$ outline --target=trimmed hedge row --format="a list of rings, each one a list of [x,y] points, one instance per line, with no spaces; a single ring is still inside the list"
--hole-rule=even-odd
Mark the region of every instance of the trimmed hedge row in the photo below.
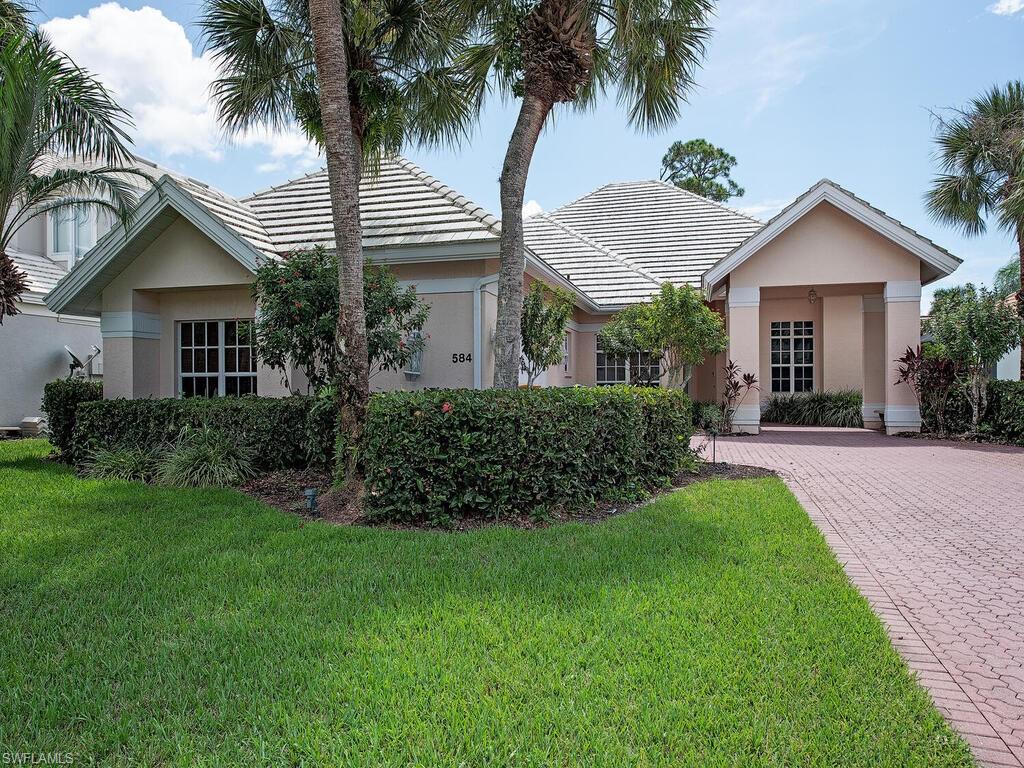
[[[80,464],[94,449],[116,446],[153,446],[172,442],[183,427],[210,427],[231,436],[237,445],[252,452],[255,457],[255,468],[269,471],[310,466],[329,466],[333,456],[336,419],[332,400],[306,396],[276,398],[247,396],[238,398],[142,399],[135,400],[115,399],[83,403],[79,406],[70,448],[66,452],[69,460]]]
[[[45,384],[42,402],[42,411],[47,415],[47,426],[51,443],[56,447],[62,456],[67,457],[72,453],[72,437],[75,425],[76,412],[80,403],[102,400],[102,383],[73,378],[53,380]]]
[[[370,402],[362,455],[366,484],[365,510],[371,518],[401,522],[443,523],[456,518],[479,516],[500,517],[518,513],[538,514],[555,504],[571,507],[599,499],[637,497],[643,489],[675,474],[686,460],[692,428],[691,402],[679,390],[594,387],[529,389],[512,391],[433,390],[375,395]]]

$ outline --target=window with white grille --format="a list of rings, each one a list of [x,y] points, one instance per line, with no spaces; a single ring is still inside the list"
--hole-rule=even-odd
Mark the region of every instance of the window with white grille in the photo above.
[[[186,321],[179,323],[178,333],[179,395],[183,397],[209,397],[257,394],[256,368],[257,362],[252,351],[253,320],[230,320],[226,321]]]
[[[779,393],[792,393],[811,392],[814,388],[814,336],[813,321],[774,321],[770,323],[771,391]]]

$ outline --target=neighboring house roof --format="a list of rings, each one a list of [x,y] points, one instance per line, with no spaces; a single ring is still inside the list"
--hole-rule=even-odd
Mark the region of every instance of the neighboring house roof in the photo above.
[[[763,223],[723,205],[660,181],[640,181],[608,184],[581,198],[544,215],[605,250],[626,266],[660,284],[665,281],[699,287],[702,273],[762,227]],[[533,230],[539,226],[539,219],[531,219],[526,222],[527,244],[534,251]]]
[[[828,179],[822,179],[801,195],[774,217],[762,228],[754,232],[723,259],[709,268],[702,279],[704,287],[710,290],[738,266],[822,202],[827,202],[915,255],[934,270],[931,280],[951,274],[963,262],[927,238]]]
[[[360,209],[364,248],[376,249],[459,242],[496,241],[500,238],[499,222],[482,208],[437,180],[403,157],[382,161],[376,173],[368,175],[360,184]],[[306,176],[246,197],[242,202],[258,217],[279,253],[321,245],[328,248],[335,247],[327,173],[324,169]]]
[[[51,290],[67,272],[66,268],[61,264],[53,261],[45,256],[10,250],[9,255],[14,264],[27,276],[27,290],[22,296],[20,300],[33,303],[41,303],[44,296]]]

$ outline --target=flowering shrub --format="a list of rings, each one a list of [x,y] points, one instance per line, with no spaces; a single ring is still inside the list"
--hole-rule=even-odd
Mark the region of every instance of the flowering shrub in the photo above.
[[[550,388],[507,391],[437,390],[375,394],[369,406],[362,456],[366,482],[366,511],[371,518],[396,522],[441,524],[462,517],[541,513],[554,505],[577,506],[599,499],[638,497],[649,487],[676,473],[687,457],[692,426],[690,400],[679,390],[618,388]]]

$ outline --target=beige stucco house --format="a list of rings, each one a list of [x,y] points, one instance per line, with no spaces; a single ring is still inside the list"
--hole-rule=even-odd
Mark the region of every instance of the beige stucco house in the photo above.
[[[620,361],[600,352],[598,333],[610,316],[628,304],[647,300],[664,281],[697,286],[725,319],[730,339],[728,352],[696,370],[689,387],[695,400],[718,399],[722,366],[730,358],[761,381],[761,393],[748,395],[736,417],[740,429],[758,431],[762,402],[772,393],[855,387],[864,392],[866,423],[893,431],[917,430],[921,422],[912,393],[895,383],[894,358],[919,342],[921,285],[949,274],[960,264],[951,254],[829,181],[821,181],[767,224],[659,181],[609,184],[570,204],[526,221],[527,281],[539,280],[571,290],[577,302],[561,363],[547,370],[540,383],[552,386],[608,384],[629,381],[633,368],[651,364],[643,355]],[[251,356],[246,325],[257,313],[248,288],[258,263],[318,244],[333,246],[326,173],[320,172],[237,200],[189,178],[165,174],[145,197],[128,232],[117,226],[45,297],[51,311],[100,318],[104,345],[104,389],[107,397],[164,397],[241,394],[282,395],[303,385],[299,374],[266,369]],[[499,221],[405,159],[390,160],[360,185],[365,254],[374,262],[386,264],[430,304],[429,346],[410,371],[379,373],[372,382],[376,389],[489,386],[493,377],[492,332],[495,324]]]

